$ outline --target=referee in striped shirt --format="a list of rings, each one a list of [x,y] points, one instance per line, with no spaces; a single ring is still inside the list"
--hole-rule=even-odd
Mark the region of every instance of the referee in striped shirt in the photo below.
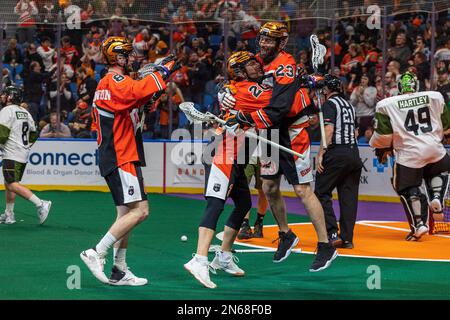
[[[317,168],[315,186],[315,192],[324,209],[327,230],[330,241],[336,247],[353,249],[353,232],[356,220],[357,212],[359,184],[362,168],[362,162],[360,158],[356,138],[355,111],[353,106],[346,100],[341,92],[341,83],[338,77],[326,74],[324,78],[323,89],[326,101],[322,107],[323,111],[327,149],[323,150],[322,143],[317,158]],[[332,205],[332,191],[337,187],[340,211],[339,225],[340,229],[340,234],[335,214]]]

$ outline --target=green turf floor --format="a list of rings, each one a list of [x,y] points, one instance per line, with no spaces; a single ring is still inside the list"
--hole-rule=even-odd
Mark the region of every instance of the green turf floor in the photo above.
[[[189,260],[196,246],[197,226],[204,209],[204,202],[179,198],[174,196],[150,195],[151,214],[148,220],[138,227],[131,239],[128,256],[128,264],[137,275],[148,277],[151,283],[141,288],[104,286],[92,276],[79,258],[79,253],[97,243],[114,219],[114,207],[109,193],[85,192],[39,192],[37,196],[54,201],[51,214],[44,226],[39,226],[34,207],[22,199],[17,200],[15,211],[17,223],[13,225],[0,225],[0,299],[450,299],[450,263],[441,263],[367,259],[339,257],[328,270],[312,274],[308,271],[313,255],[293,254],[282,264],[272,264],[272,253],[238,253],[240,265],[247,273],[245,277],[236,278],[224,273],[212,275],[212,279],[219,287],[213,290],[204,288],[183,269],[183,264]],[[371,265],[378,265],[381,271],[381,290],[369,290],[367,286],[368,275],[367,268]],[[81,270],[81,288],[69,290],[67,286],[69,266],[79,266]],[[303,217],[290,215],[289,222],[306,221]],[[4,193],[0,191],[0,206],[3,211]],[[228,207],[222,216],[221,225],[232,207]],[[188,236],[188,242],[181,242],[179,237],[184,234]],[[269,215],[264,223],[272,225],[273,219]],[[111,266],[111,258],[107,263],[107,271]]]

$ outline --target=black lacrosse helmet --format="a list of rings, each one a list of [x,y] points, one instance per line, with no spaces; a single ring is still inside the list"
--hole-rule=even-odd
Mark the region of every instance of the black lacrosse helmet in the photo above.
[[[10,85],[5,88],[2,94],[6,96],[10,102],[14,104],[18,104],[22,103],[23,99],[23,93],[22,89],[14,85]]]
[[[330,74],[326,74],[324,77],[324,86],[326,86],[330,91],[337,92],[341,92],[341,86],[342,88],[341,81],[338,77]]]

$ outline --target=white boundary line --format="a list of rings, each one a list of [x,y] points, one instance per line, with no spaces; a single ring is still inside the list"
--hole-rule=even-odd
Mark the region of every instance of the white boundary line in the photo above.
[[[433,259],[411,258],[388,257],[378,256],[363,256],[359,255],[343,254],[339,253],[339,256],[345,257],[374,259],[393,260],[413,261],[426,262],[450,262],[450,259]],[[249,253],[270,252],[274,252],[275,249],[265,247],[241,242],[238,242],[237,245],[248,247],[253,249],[240,249],[234,250],[238,253]],[[365,220],[363,221],[358,221],[355,223],[359,224],[374,227],[384,228],[393,230],[402,231],[410,231],[409,229],[397,228],[398,227],[381,226],[373,223],[396,223],[402,221],[373,221]],[[315,252],[301,250],[297,249],[292,250],[293,253],[314,254]],[[288,225],[310,225],[313,223],[307,222],[302,223],[291,223]],[[221,233],[216,234],[216,238],[222,241],[223,237],[223,232],[219,232]],[[441,235],[432,235],[434,236],[438,236],[446,238],[450,238],[449,236]],[[267,227],[275,227],[278,225],[267,225]]]

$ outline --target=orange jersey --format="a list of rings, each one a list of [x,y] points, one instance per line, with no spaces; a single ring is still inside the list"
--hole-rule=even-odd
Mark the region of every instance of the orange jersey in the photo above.
[[[165,89],[166,85],[159,73],[150,74],[150,75],[141,80],[134,80],[128,76],[115,73],[109,72],[99,82],[95,93],[93,105],[93,115],[97,136],[97,140],[99,151],[99,166],[101,175],[106,176],[117,167],[129,162],[139,162],[139,150],[143,146],[136,139],[136,133],[139,122],[139,118],[137,108],[147,103],[155,92]]]
[[[274,60],[264,66],[265,79],[262,83],[271,87],[272,87],[272,96],[269,104],[260,110],[252,112],[251,116],[257,127],[261,129],[268,128],[280,123],[285,116],[289,113],[293,106],[294,98],[296,94],[296,75],[297,69],[295,59],[287,52],[281,51]],[[263,62],[258,53],[256,57],[262,64]]]

